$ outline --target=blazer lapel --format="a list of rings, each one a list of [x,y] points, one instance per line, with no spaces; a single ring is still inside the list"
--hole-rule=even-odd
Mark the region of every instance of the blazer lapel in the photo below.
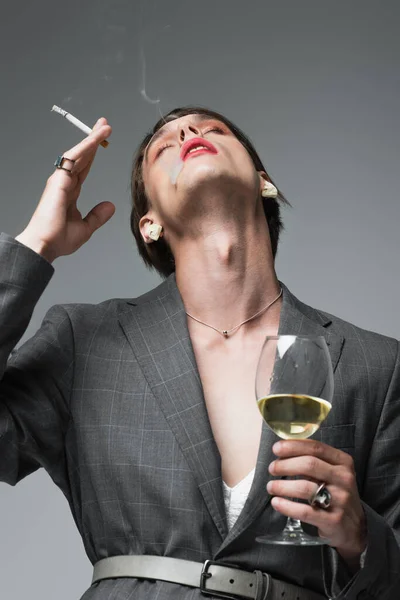
[[[150,387],[184,454],[212,518],[222,538],[228,533],[222,488],[220,455],[214,439],[205,403],[202,387],[188,330],[184,306],[176,284],[175,277],[171,276],[155,290],[147,295],[137,303],[129,301],[119,313],[119,321]]]
[[[267,506],[271,498],[266,491],[266,485],[269,480],[268,466],[275,459],[271,448],[278,437],[263,423],[261,438],[254,478],[250,492],[243,509],[232,529],[228,532],[222,485],[221,458],[213,436],[204,398],[203,390],[187,326],[185,309],[173,274],[156,289],[136,301],[128,301],[119,312],[119,321],[150,387],[184,454],[215,525],[223,540],[217,554],[225,548],[251,524]],[[327,341],[334,371],[340,356],[344,339],[328,330],[331,321],[314,309],[302,303],[280,282],[283,289],[283,297],[278,334],[296,335],[323,335]]]
[[[344,338],[328,331],[327,328],[331,322],[317,311],[299,301],[281,281],[280,283],[283,289],[283,296],[278,333],[280,335],[312,335],[325,337],[330,353],[333,369],[335,371],[343,346]],[[245,504],[237,520],[218,550],[218,555],[236,538],[253,523],[270,502],[271,497],[266,490],[266,486],[271,477],[268,471],[269,464],[276,458],[272,451],[272,446],[279,439],[269,428],[264,421],[263,423],[259,450],[253,482]]]

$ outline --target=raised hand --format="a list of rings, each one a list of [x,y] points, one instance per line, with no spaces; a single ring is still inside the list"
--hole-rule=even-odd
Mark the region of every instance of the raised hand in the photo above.
[[[88,241],[94,232],[107,222],[113,215],[116,207],[110,202],[102,202],[96,205],[84,218],[76,206],[82,186],[89,172],[100,143],[110,136],[112,130],[105,118],[100,118],[95,125],[91,134],[74,147],[64,153],[65,160],[63,164],[64,169],[56,169],[49,178],[38,205],[27,227],[16,239],[28,246],[43,256],[50,262],[60,256],[72,254]]]

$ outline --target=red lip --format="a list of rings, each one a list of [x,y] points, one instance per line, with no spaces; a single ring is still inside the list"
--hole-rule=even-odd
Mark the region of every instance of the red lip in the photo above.
[[[217,153],[217,149],[207,140],[203,138],[195,137],[197,138],[192,138],[183,144],[180,155],[183,162],[187,156],[189,151],[193,148],[200,145],[205,146],[206,150],[202,149],[197,152],[192,153],[196,155],[202,152],[206,152]]]

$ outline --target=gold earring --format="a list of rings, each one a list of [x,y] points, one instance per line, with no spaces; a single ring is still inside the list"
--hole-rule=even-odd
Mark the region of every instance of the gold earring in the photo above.
[[[159,238],[162,232],[162,226],[158,224],[152,224],[148,226],[148,232],[147,230],[148,235],[152,240],[157,241]]]
[[[276,187],[271,183],[267,181],[264,182],[264,187],[261,193],[263,198],[264,197],[277,197],[278,193],[278,191]]]

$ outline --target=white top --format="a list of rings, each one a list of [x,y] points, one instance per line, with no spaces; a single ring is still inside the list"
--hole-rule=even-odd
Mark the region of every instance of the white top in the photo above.
[[[241,481],[231,489],[223,480],[223,490],[229,531],[232,528],[243,508],[247,498],[254,478],[255,468]]]

